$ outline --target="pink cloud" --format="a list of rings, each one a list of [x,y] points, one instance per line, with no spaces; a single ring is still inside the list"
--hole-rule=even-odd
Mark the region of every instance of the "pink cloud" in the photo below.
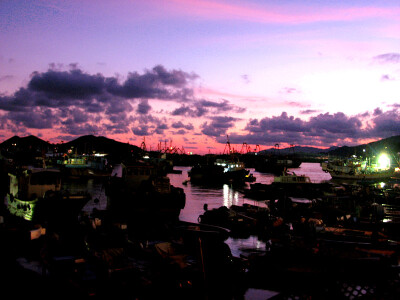
[[[229,19],[265,23],[287,23],[291,24],[306,23],[329,21],[349,21],[366,18],[387,17],[392,17],[396,18],[400,13],[400,8],[362,7],[337,8],[327,7],[296,6],[296,5],[276,7],[278,6],[251,5],[247,1],[240,4],[233,4],[222,1],[181,0],[171,0],[176,4],[172,7],[168,8],[180,14],[193,15],[209,19],[220,19],[225,20]]]

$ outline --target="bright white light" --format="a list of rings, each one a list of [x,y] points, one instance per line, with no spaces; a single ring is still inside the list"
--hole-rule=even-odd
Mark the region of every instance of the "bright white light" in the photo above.
[[[378,159],[378,168],[381,169],[388,169],[390,166],[390,158],[385,154],[381,154],[379,158]]]

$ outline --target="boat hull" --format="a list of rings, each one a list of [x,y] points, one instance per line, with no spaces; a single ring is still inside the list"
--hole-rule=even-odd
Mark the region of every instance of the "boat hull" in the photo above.
[[[189,178],[192,183],[216,183],[239,182],[244,182],[248,180],[250,171],[243,168],[240,168],[236,170],[231,170],[224,172],[224,167],[213,165],[208,166],[197,166],[192,168],[188,173]]]
[[[29,221],[37,220],[39,217],[38,207],[39,199],[37,198],[32,200],[26,201],[14,197],[10,194],[7,194],[6,198],[7,206],[8,210],[11,214]]]
[[[32,200],[25,200],[14,197],[8,193],[6,198],[8,211],[13,215],[29,221],[41,223],[46,222],[56,223],[63,222],[67,220],[75,220],[82,209],[90,199],[90,195],[85,193],[79,194],[72,194],[55,192],[51,192],[43,198],[36,198]]]
[[[395,174],[394,170],[390,170],[388,171],[384,171],[375,173],[363,174],[353,174],[343,173],[332,171],[329,172],[333,179],[337,179],[356,180],[381,180],[388,179],[394,176]]]

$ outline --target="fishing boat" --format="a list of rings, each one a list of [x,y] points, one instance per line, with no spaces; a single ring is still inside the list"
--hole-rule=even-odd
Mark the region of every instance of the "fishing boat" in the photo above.
[[[9,191],[6,197],[6,206],[11,214],[26,220],[36,222],[42,222],[50,220],[62,219],[76,216],[90,199],[90,195],[86,193],[82,193],[72,194],[67,191],[61,189],[61,173],[59,169],[37,168],[29,168],[25,170],[19,170],[14,173],[9,173]]]
[[[245,169],[245,164],[239,160],[239,158],[235,155],[228,138],[224,153],[228,154],[223,156],[218,158],[212,163],[205,164],[199,165],[195,165],[188,173],[191,182],[202,183],[241,183],[246,182],[255,181],[255,176],[250,175],[250,171]]]
[[[245,181],[247,176],[249,175],[250,171],[245,169],[245,164],[237,159],[238,160],[236,160],[232,158],[230,159],[217,159],[215,163],[213,163],[217,166],[219,166],[223,167],[223,176],[225,181]]]
[[[199,164],[192,167],[188,174],[191,182],[196,183],[216,183],[239,182],[245,182],[254,181],[255,177],[250,174],[250,171],[245,169],[245,164],[237,160],[231,158],[227,159],[219,158],[212,164]]]
[[[358,180],[381,180],[388,179],[392,177],[396,174],[395,168],[391,167],[389,157],[385,154],[380,155],[373,164],[369,159],[359,159],[355,157],[350,158],[346,159],[337,159],[321,163],[322,170],[329,173],[333,179]]]

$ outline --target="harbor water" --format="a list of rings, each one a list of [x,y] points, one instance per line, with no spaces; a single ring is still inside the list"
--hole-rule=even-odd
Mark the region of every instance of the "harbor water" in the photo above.
[[[188,172],[191,167],[185,167],[175,166],[174,169],[183,172],[179,173],[168,174],[170,181],[173,186],[183,188],[186,195],[186,204],[180,215],[180,220],[191,222],[198,222],[198,217],[204,213],[204,206],[206,203],[209,209],[217,208],[223,206],[229,207],[232,205],[242,205],[246,203],[253,205],[265,206],[264,201],[257,201],[244,197],[244,190],[249,187],[251,183],[245,183],[241,185],[223,184],[210,186],[196,185],[188,182]],[[72,192],[87,190],[92,195],[92,199],[86,205],[83,210],[89,213],[95,208],[101,210],[106,209],[107,203],[103,183],[92,179],[84,182],[76,181],[69,181],[64,183],[64,188],[68,189]],[[251,236],[247,238],[228,238],[227,243],[231,249],[233,255],[239,256],[242,251],[248,249],[257,249],[261,250],[265,249],[265,242],[261,241],[255,236]],[[305,175],[310,177],[311,181],[317,183],[332,179],[330,174],[323,172],[319,163],[302,163],[299,168],[288,170],[294,172],[299,175]],[[273,181],[274,175],[266,173],[260,173],[249,167],[250,172],[256,177],[256,183],[270,184]]]

